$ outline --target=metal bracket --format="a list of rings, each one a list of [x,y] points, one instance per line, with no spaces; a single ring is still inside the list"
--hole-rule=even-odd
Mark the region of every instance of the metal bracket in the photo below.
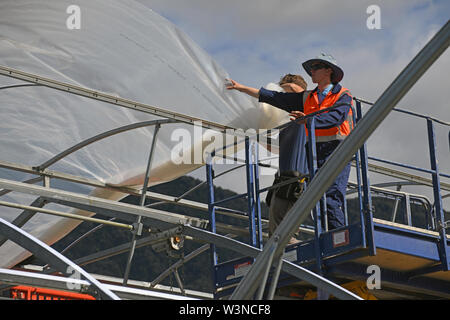
[[[446,221],[443,222],[439,221],[438,221],[437,225],[437,230],[438,232],[443,229],[446,229],[450,227],[450,220]]]
[[[364,208],[364,212],[365,214],[369,214],[371,211],[373,215],[376,211],[375,205],[372,204],[370,207],[370,208],[369,210],[369,206],[365,205]]]
[[[143,231],[143,223],[139,222],[136,222],[132,224],[133,229],[131,230],[133,234],[137,236],[141,236]]]

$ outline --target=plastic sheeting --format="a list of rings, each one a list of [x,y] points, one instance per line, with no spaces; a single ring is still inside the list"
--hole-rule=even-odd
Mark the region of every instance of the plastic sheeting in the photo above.
[[[67,11],[72,1],[1,0],[0,5],[0,64],[12,68],[92,89],[238,128],[270,128],[279,124],[285,113],[267,106],[261,109],[256,100],[235,92],[226,91],[223,80],[228,77],[227,73],[188,37],[171,23],[137,1],[127,0],[78,0],[80,29],[68,28],[67,23],[74,11]],[[155,118],[147,114],[72,95],[43,87],[24,87],[1,90],[0,160],[34,166],[41,164],[60,152],[84,140],[102,132],[125,125]],[[143,128],[116,135],[86,147],[52,165],[50,169],[121,185],[142,185],[154,128]],[[171,136],[175,128],[181,127],[192,130],[187,124],[169,124],[161,127],[151,172],[151,184],[169,181],[196,169],[200,164],[175,165],[171,160],[170,153],[177,141],[172,141]],[[38,213],[23,228],[50,245],[78,226],[79,222]],[[30,254],[8,240],[0,249],[0,267],[12,267]],[[123,198],[123,194],[52,180],[52,186],[69,190],[116,200]],[[28,205],[35,199],[31,196],[13,192],[3,196],[1,200]],[[0,177],[21,181],[36,177],[0,168]],[[21,211],[0,206],[0,216],[11,222]],[[22,83],[14,79],[0,76],[0,86]],[[68,209],[55,205],[48,205],[61,211]]]

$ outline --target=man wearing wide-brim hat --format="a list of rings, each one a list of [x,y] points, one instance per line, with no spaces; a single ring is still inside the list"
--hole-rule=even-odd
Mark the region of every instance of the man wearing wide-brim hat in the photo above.
[[[259,89],[248,87],[230,79],[231,84],[226,88],[237,90],[258,98],[260,102],[264,102],[289,112],[293,120],[308,114],[328,108],[336,105],[336,107],[315,116],[315,128],[317,159],[317,164],[320,168],[342,140],[346,138],[353,128],[352,113],[351,107],[352,103],[352,97],[348,89],[343,87],[338,83],[343,79],[344,73],[332,56],[322,53],[318,57],[306,61],[302,65],[306,72],[311,76],[312,82],[318,85],[304,97],[305,91],[300,93],[290,93],[271,91],[264,88]],[[326,192],[327,212],[327,222],[329,231],[345,225],[345,220],[343,211],[346,191],[350,170],[349,162]]]

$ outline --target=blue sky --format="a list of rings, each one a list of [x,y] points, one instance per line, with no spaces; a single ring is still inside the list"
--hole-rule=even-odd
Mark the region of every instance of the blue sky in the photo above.
[[[338,1],[324,0],[309,1],[291,0],[231,0],[227,1],[207,0],[176,1],[158,0],[138,0],[178,26],[215,59],[235,80],[256,87],[263,86],[270,82],[276,82],[284,73],[298,73],[304,76],[312,89],[310,79],[301,67],[302,62],[323,52],[332,54],[345,73],[342,84],[351,90],[353,95],[374,102],[427,42],[447,21],[450,15],[450,1],[404,0],[389,1],[345,0]],[[425,123],[391,114],[368,141],[370,155],[423,167],[429,168]],[[450,116],[448,99],[444,93],[448,91],[448,71],[450,67],[450,56],[447,50],[401,101],[399,107],[433,116],[450,122]],[[438,154],[442,172],[450,173],[450,156],[448,144],[448,127],[437,126]],[[378,5],[380,9],[381,30],[369,30],[365,24],[370,15],[365,12],[370,5]]]
[[[335,1],[305,1],[291,0],[263,1],[257,0],[235,1],[198,0],[182,1],[139,0],[177,25],[204,49],[236,79],[254,86],[259,86],[278,79],[281,73],[305,72],[299,67],[301,62],[324,51],[332,53],[349,76],[344,79],[352,89],[360,80],[353,75],[363,60],[365,66],[380,63],[395,63],[395,69],[388,65],[386,70],[379,70],[390,79],[420,50],[418,44],[423,44],[447,21],[450,11],[450,3],[446,1],[426,1],[422,0],[394,1],[357,1],[353,0]],[[366,21],[369,16],[366,12],[367,7],[373,4],[379,5],[381,12],[381,30],[367,30]],[[358,67],[352,68],[356,62]]]

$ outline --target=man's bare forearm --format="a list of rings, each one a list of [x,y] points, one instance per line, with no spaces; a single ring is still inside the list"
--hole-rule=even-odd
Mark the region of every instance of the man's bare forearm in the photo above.
[[[244,88],[240,89],[238,89],[239,91],[247,94],[253,97],[258,98],[259,98],[259,89],[254,88],[245,86]]]
[[[258,98],[259,98],[259,89],[254,88],[243,85],[229,78],[230,82],[227,86],[227,89],[230,90],[237,90],[237,91],[245,93],[253,97]]]

